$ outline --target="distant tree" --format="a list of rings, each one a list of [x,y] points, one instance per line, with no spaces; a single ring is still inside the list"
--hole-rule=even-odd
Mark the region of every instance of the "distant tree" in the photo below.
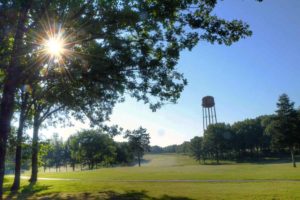
[[[68,168],[68,164],[71,164],[72,162],[71,156],[71,152],[70,145],[69,146],[68,141],[66,141],[65,143],[64,141],[63,148],[63,162],[62,162],[64,165],[66,169],[66,172]]]
[[[117,147],[116,151],[117,155],[116,158],[116,162],[120,164],[127,164],[132,163],[132,162],[134,159],[134,154],[128,142],[122,142],[120,143],[116,143],[116,147]]]
[[[60,171],[60,166],[62,165],[63,161],[64,148],[64,144],[62,138],[59,137],[58,133],[54,133],[51,141],[51,145],[53,149],[52,150],[53,158],[52,156],[54,166],[55,166],[57,172],[58,168]]]
[[[126,131],[125,139],[126,138],[128,138],[128,141],[131,148],[138,160],[139,167],[140,165],[141,167],[141,159],[146,151],[149,151],[150,145],[149,147],[150,141],[150,137],[148,132],[147,134],[147,130],[141,127],[139,129],[131,131]]]
[[[77,156],[81,163],[88,166],[89,169],[93,169],[99,164],[106,165],[106,166],[110,165],[114,163],[116,158],[116,149],[115,144],[113,140],[109,135],[101,133],[101,130],[85,130],[79,132],[73,136],[72,141],[74,148],[70,148],[72,157]],[[78,146],[74,146],[74,142],[78,144]],[[79,151],[77,152],[72,152],[73,151]]]
[[[156,154],[163,153],[164,151],[165,150],[161,147],[156,145],[155,146],[151,146],[150,148],[150,152]]]
[[[203,137],[199,137],[197,136],[193,138],[192,138],[190,142],[190,146],[191,154],[195,159],[196,160],[200,162],[202,158],[202,160],[204,160],[203,143]]]
[[[50,140],[45,140],[47,141],[41,141],[39,145],[38,159],[39,163],[38,164],[39,166],[43,166],[45,172],[47,167],[49,167],[51,163],[51,159],[54,159],[49,156],[51,151],[53,151],[53,147],[50,142]]]
[[[78,135],[77,134],[75,135],[71,135],[68,139],[66,143],[68,146],[68,148],[70,152],[70,162],[71,166],[73,169],[73,171],[75,171],[75,167],[77,163],[81,163],[80,151],[79,150],[80,146],[78,142],[78,138],[77,140]]]
[[[277,109],[275,118],[273,122],[271,123],[269,128],[271,133],[272,133],[272,142],[275,146],[279,147],[288,148],[291,154],[292,164],[293,162],[293,167],[296,167],[295,153],[295,149],[297,145],[299,145],[300,141],[299,122],[299,118],[297,112],[294,107],[294,102],[291,102],[287,94],[282,94],[279,98],[277,105]]]
[[[170,145],[163,148],[164,153],[176,153],[177,151],[178,145]]]
[[[220,162],[219,161],[221,153],[225,153],[226,152],[231,148],[232,148],[233,138],[233,134],[230,125],[226,125],[225,123],[216,123],[218,124],[213,124],[208,126],[207,130],[204,133],[204,144],[217,161],[218,164]]]
[[[232,126],[232,130],[234,131],[235,135],[235,139],[234,146],[239,155],[239,157],[244,156],[247,151],[251,153],[250,154],[253,158],[254,152],[254,151],[258,152],[260,148],[260,143],[263,138],[264,129],[263,128],[259,119],[246,119],[246,120],[234,123]]]
[[[177,145],[176,151],[177,153],[188,154],[190,153],[190,142],[186,141],[185,142],[181,143],[183,144]]]
[[[269,125],[273,122],[275,115],[264,115],[257,118],[260,120],[262,128],[263,128],[263,135],[260,141],[261,146],[261,150],[263,154],[265,156],[271,152],[271,142],[272,138],[271,135],[268,130]]]

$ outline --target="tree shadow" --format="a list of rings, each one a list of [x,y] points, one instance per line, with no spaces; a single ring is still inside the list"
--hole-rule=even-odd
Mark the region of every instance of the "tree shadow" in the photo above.
[[[31,183],[29,185],[22,187],[22,189],[20,191],[12,192],[5,198],[8,200],[13,199],[20,200],[29,199],[35,195],[35,194],[40,192],[44,190],[48,190],[50,187],[51,186],[43,185],[39,185]]]
[[[290,157],[286,157],[286,156],[284,157],[267,157],[251,158],[247,157],[238,159],[228,160],[220,160],[218,164],[215,160],[209,160],[204,163],[202,161],[198,164],[203,165],[210,165],[214,166],[221,165],[234,165],[243,163],[250,164],[262,164],[260,165],[269,164],[287,164],[292,162]],[[296,156],[296,161],[298,161],[300,160],[299,156],[298,159]]]
[[[214,162],[211,162],[207,163],[201,163],[201,165],[215,166],[224,165],[233,165],[236,163],[230,163],[226,162],[228,163],[224,162],[218,162],[220,163]]]
[[[267,157],[263,158],[255,159],[249,159],[239,160],[235,161],[238,163],[242,163],[259,164],[280,164],[291,163],[291,159],[288,157]]]
[[[41,197],[38,199],[43,200],[63,200],[61,199],[68,200],[94,199],[97,200],[193,200],[193,199],[185,197],[164,195],[160,197],[152,197],[147,194],[147,191],[139,191],[129,190],[131,191],[127,191],[124,193],[118,193],[114,191],[105,191],[97,193],[91,194],[93,193],[88,193],[72,194],[66,195],[58,193],[47,196]]]

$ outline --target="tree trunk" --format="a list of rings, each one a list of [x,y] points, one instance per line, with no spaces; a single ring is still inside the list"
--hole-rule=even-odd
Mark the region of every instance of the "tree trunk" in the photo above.
[[[23,130],[25,122],[26,116],[25,116],[27,104],[28,97],[28,93],[26,93],[24,97],[23,99],[22,97],[22,102],[19,120],[19,126],[17,132],[17,143],[16,147],[15,166],[15,175],[13,184],[11,188],[11,191],[16,191],[19,189],[20,185],[21,166],[22,150],[22,146]]]
[[[39,113],[37,112],[34,117],[33,133],[32,146],[32,168],[31,177],[29,181],[34,184],[35,183],[37,182],[38,166],[38,136],[40,124],[38,118],[39,120]]]
[[[14,99],[15,87],[9,84],[5,84],[4,87],[2,100],[1,104],[0,119],[0,199],[2,199],[3,191],[3,184],[5,169],[5,158],[7,142],[8,135],[10,131],[10,123],[13,112],[14,103]]]
[[[139,168],[141,165],[141,161],[140,154],[138,154],[138,160]]]
[[[296,168],[296,162],[294,154],[294,148],[292,147],[290,148],[292,163],[293,163],[293,167]]]
[[[216,159],[218,165],[219,163],[219,152],[217,150],[216,155]]]
[[[8,135],[11,127],[10,124],[13,113],[15,92],[19,81],[20,81],[19,77],[20,73],[19,62],[19,56],[21,55],[22,43],[23,38],[25,30],[25,23],[27,19],[27,15],[31,2],[32,1],[24,1],[21,6],[21,8],[18,19],[18,23],[16,29],[16,33],[14,37],[14,41],[9,68],[8,66],[6,77],[4,81],[2,95],[0,110],[0,200],[2,199],[3,191],[3,184],[5,169],[5,158],[7,142]]]

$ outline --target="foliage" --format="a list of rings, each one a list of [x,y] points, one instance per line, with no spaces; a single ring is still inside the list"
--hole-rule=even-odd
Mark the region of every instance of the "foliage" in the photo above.
[[[127,165],[133,162],[134,160],[134,153],[131,148],[131,147],[128,142],[123,142],[119,143],[116,143],[116,163],[119,163],[123,165]]]
[[[192,138],[190,142],[191,154],[195,159],[196,160],[200,162],[202,158],[203,160],[205,159],[204,154],[203,141],[203,137],[199,137],[197,136],[193,138]]]
[[[126,138],[128,138],[128,141],[131,148],[138,160],[139,165],[140,167],[141,159],[145,152],[150,150],[150,145],[149,147],[150,141],[150,137],[148,132],[147,134],[147,130],[141,127],[139,129],[131,131],[126,131],[125,139]]]
[[[294,155],[295,148],[300,145],[300,135],[299,131],[300,123],[299,117],[297,112],[294,108],[294,102],[291,102],[286,94],[282,94],[279,98],[277,105],[277,109],[275,118],[271,124],[269,125],[270,131],[272,135],[272,143],[276,146],[290,149],[293,165],[295,168],[296,166]]]
[[[234,136],[230,126],[223,123],[218,123],[213,125],[209,125],[207,129],[204,134],[204,138],[203,143],[205,149],[208,149],[209,152],[212,153],[218,164],[219,162],[220,154],[224,152],[226,153],[226,152],[230,151],[232,147],[232,143]]]
[[[83,166],[88,166],[88,169],[93,169],[98,166],[110,166],[114,164],[118,164],[127,165],[132,163],[134,159],[134,154],[130,146],[127,142],[118,143],[113,140],[110,136],[110,134],[106,134],[100,129],[95,130],[84,130],[70,136],[67,141],[64,142],[61,138],[59,138],[58,134],[54,134],[53,139],[41,142],[45,147],[47,153],[40,156],[43,163],[44,169],[48,168],[53,167],[60,170],[60,167],[64,165],[65,166],[71,165],[74,171],[78,163]]]

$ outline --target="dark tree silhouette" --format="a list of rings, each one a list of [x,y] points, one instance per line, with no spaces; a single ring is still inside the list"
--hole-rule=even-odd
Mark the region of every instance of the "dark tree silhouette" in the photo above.
[[[271,126],[270,130],[272,134],[272,141],[275,146],[281,147],[288,148],[291,154],[291,158],[293,165],[293,167],[296,167],[296,162],[294,154],[295,154],[295,149],[300,143],[300,133],[298,132],[299,128],[299,119],[298,114],[294,107],[294,102],[291,102],[289,98],[286,94],[282,94],[279,98],[277,105],[278,110],[277,108],[276,115],[274,121],[269,125]]]
[[[145,152],[150,150],[150,145],[149,147],[150,141],[150,137],[148,132],[147,134],[147,130],[141,127],[139,129],[131,131],[127,131],[125,137],[126,138],[128,138],[128,141],[131,148],[138,160],[139,167],[140,165],[141,167],[141,160]]]

